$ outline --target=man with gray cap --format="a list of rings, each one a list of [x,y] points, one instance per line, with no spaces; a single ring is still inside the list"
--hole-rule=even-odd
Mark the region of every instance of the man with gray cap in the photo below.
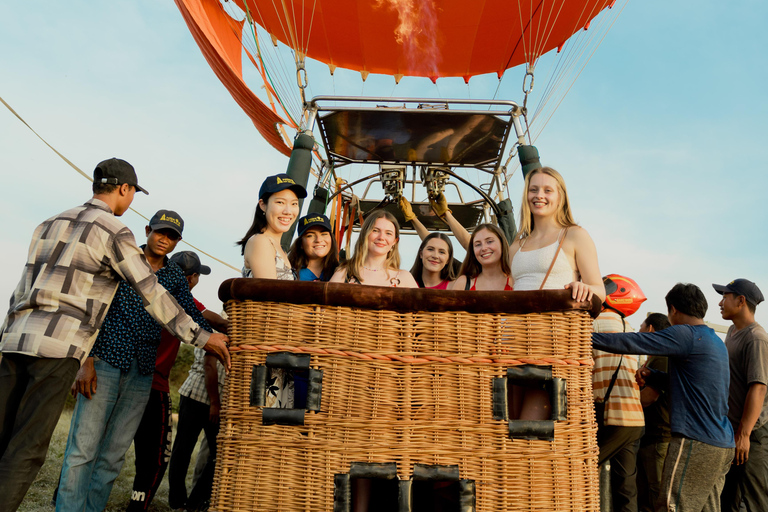
[[[733,321],[724,341],[729,355],[730,381],[728,405],[728,417],[735,431],[736,450],[732,465],[727,475],[721,498],[721,510],[738,512],[743,500],[749,512],[768,511],[768,397],[765,392],[768,381],[768,333],[754,320],[756,306],[765,299],[756,284],[746,279],[737,279],[725,285],[713,284],[714,289],[723,296],[719,304],[723,319]]]
[[[147,193],[138,183],[134,168],[126,161],[113,158],[99,163],[94,170],[93,197],[83,205],[68,210],[45,221],[35,230],[22,276],[11,298],[9,311],[0,331],[0,467],[0,512],[16,510],[45,460],[50,438],[57,423],[75,374],[90,352],[120,281],[124,280],[139,293],[149,314],[185,342],[213,352],[229,364],[226,335],[205,333],[179,306],[169,293],[158,282],[129,229],[117,219],[130,208],[136,190]]]

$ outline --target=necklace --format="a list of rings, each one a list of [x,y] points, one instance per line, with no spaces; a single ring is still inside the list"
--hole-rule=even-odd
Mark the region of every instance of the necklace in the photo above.
[[[377,269],[371,268],[364,266],[362,267],[365,269],[374,272],[376,272],[381,271],[386,269]]]

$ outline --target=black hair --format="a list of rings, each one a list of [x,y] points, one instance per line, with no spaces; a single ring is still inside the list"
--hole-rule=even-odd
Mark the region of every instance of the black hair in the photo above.
[[[243,238],[235,243],[241,246],[241,255],[244,255],[245,247],[248,241],[253,235],[262,233],[267,226],[266,214],[264,210],[257,204],[253,222]],[[271,194],[267,193],[262,197],[260,198],[266,205]]]
[[[673,307],[680,313],[699,319],[703,319],[708,309],[708,303],[703,293],[699,287],[693,284],[685,283],[678,283],[666,294],[665,299],[668,310]]]
[[[745,302],[747,306],[747,307],[751,314],[755,314],[756,310],[756,305],[745,299]]]
[[[328,281],[333,275],[339,264],[338,244],[335,236],[330,231],[331,237],[331,248],[329,252],[323,259],[323,264],[321,274],[318,279],[321,281]],[[299,270],[308,266],[308,259],[303,247],[303,235],[294,241],[287,255],[292,268]],[[308,231],[303,234],[306,235]]]
[[[424,288],[423,275],[423,269],[422,252],[428,242],[436,238],[440,239],[447,243],[448,247],[448,260],[440,273],[440,277],[441,281],[449,280],[453,281],[456,277],[456,267],[453,255],[453,247],[450,238],[446,235],[440,232],[436,232],[428,235],[422,242],[417,252],[417,256],[410,271],[420,288]]]
[[[95,181],[92,184],[92,188],[93,194],[109,194],[116,190],[120,185],[115,184],[103,183]]]
[[[670,327],[670,323],[667,316],[661,313],[650,313],[644,321],[647,326],[653,327],[654,331],[660,331]]]

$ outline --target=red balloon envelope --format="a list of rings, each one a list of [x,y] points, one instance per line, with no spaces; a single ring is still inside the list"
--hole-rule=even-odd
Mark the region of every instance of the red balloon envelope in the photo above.
[[[255,21],[275,37],[292,48],[334,68],[338,66],[367,73],[378,73],[398,76],[462,77],[466,80],[475,75],[494,72],[501,76],[507,68],[533,61],[545,53],[561,45],[578,30],[586,28],[591,20],[615,0],[246,0],[234,0],[243,10],[247,10]]]

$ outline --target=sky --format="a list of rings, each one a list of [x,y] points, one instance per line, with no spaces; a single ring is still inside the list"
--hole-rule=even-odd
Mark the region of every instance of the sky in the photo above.
[[[712,285],[744,276],[768,291],[766,264],[768,211],[764,206],[767,155],[765,120],[768,115],[766,35],[762,25],[768,17],[768,3],[753,0],[739,2],[630,0],[536,142],[544,164],[556,168],[564,175],[576,221],[590,233],[597,247],[601,272],[622,274],[637,280],[648,299],[630,321],[637,327],[648,312],[665,310],[664,295],[677,282],[693,282],[703,290],[710,304],[706,320],[723,326]],[[99,161],[115,156],[133,164],[149,196],[137,195],[133,207],[148,217],[161,208],[177,210],[185,220],[184,240],[239,269],[243,261],[236,244],[251,223],[260,184],[266,176],[285,171],[287,159],[265,143],[205,62],[174,3],[145,0],[102,2],[40,0],[40,2],[0,2],[0,96],[50,144],[89,175]],[[0,207],[3,241],[0,297],[10,297],[21,275],[32,231],[42,220],[88,200],[91,186],[10,112],[0,104],[0,169],[4,192]],[[353,94],[460,97],[496,97],[522,102],[521,82],[512,73],[499,84],[495,77],[474,77],[468,86],[452,80],[405,79],[396,89],[390,79],[372,77],[365,83],[339,70],[332,78],[321,65],[309,69],[310,95],[342,92],[349,82]],[[202,278],[194,295],[212,310],[221,309],[217,292],[220,282],[239,273],[201,254],[213,273]],[[415,235],[406,235],[402,244],[403,267],[410,268],[418,245]],[[121,218],[143,243],[145,220],[131,211]],[[510,184],[510,196],[517,212],[522,191],[522,175],[515,175]],[[757,310],[757,321],[768,325],[768,305]],[[191,249],[182,242],[176,250]]]

